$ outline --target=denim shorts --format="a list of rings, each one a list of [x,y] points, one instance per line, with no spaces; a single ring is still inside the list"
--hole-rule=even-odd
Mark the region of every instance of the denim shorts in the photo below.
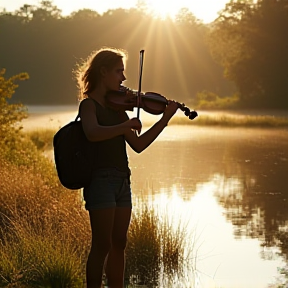
[[[99,169],[93,172],[92,176],[92,180],[89,186],[85,187],[83,191],[83,194],[85,202],[85,206],[86,210],[90,210],[106,208],[115,207],[132,207],[132,200],[130,182],[130,174],[113,168]]]

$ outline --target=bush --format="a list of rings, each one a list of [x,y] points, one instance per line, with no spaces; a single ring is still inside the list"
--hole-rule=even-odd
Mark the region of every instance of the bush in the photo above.
[[[11,147],[18,138],[18,134],[22,127],[18,125],[22,119],[27,118],[27,109],[21,104],[9,104],[7,100],[11,99],[18,85],[14,83],[19,80],[25,80],[29,78],[27,73],[23,73],[19,74],[7,79],[4,76],[6,71],[3,68],[0,72],[0,145],[2,152],[7,147]]]
[[[212,92],[207,91],[203,91],[196,94],[196,105],[197,109],[222,109],[235,108],[239,100],[239,98],[238,94],[233,94],[235,95],[225,97],[221,97],[216,94]]]

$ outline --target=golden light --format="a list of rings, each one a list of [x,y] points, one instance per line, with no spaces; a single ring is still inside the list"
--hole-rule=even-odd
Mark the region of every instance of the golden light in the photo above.
[[[157,17],[164,19],[169,18],[174,19],[176,14],[178,13],[181,8],[187,8],[196,18],[201,20],[205,23],[211,22],[217,17],[217,13],[225,7],[226,0],[203,0],[199,1],[195,0],[194,1],[188,0],[168,1],[164,2],[163,0],[148,0],[146,1],[148,9],[152,11],[150,12]]]
[[[213,21],[217,16],[217,12],[224,8],[225,4],[229,0],[180,0],[174,1],[152,0],[144,0],[143,3],[147,8],[148,12],[157,17],[163,19],[169,18],[173,19],[178,12],[182,8],[186,8],[194,14],[196,18],[200,19],[205,23]],[[94,10],[101,14],[105,12],[110,9],[114,9],[121,8],[126,9],[133,8],[137,7],[137,0],[124,0],[120,2],[115,0],[100,1],[90,0],[75,1],[65,0],[55,0],[54,2],[62,11],[66,15],[72,12],[77,10],[86,8]]]

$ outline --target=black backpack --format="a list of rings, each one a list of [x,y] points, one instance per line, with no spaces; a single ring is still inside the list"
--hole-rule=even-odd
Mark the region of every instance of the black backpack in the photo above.
[[[60,181],[63,186],[69,189],[80,189],[90,184],[93,168],[96,143],[88,140],[85,135],[82,126],[81,120],[77,121],[80,117],[79,112],[76,119],[62,127],[53,137],[54,157],[57,173]]]

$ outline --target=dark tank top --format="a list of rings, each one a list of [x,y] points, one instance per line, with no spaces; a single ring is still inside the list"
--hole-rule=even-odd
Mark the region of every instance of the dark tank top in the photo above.
[[[97,170],[101,168],[115,168],[121,171],[131,173],[128,164],[128,159],[126,149],[126,144],[125,140],[124,135],[121,135],[107,140],[101,141],[97,141],[95,144],[95,159],[94,170]],[[98,102],[95,101],[96,105],[96,112],[97,118],[99,125],[104,126],[110,126],[119,124],[124,122],[120,120],[119,113],[109,108],[101,106]]]

